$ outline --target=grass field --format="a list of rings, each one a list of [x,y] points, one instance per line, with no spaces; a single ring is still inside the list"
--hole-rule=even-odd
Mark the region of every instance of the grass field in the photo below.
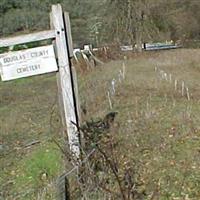
[[[83,74],[78,74],[80,101],[87,113],[82,115],[82,121],[101,118],[111,111],[118,111],[115,125],[110,132],[118,143],[115,152],[120,168],[118,177],[122,177],[123,167],[129,164],[134,170],[132,175],[137,185],[137,190],[145,193],[142,199],[157,200],[200,200],[200,93],[199,89],[200,83],[199,79],[200,69],[200,50],[180,49],[170,51],[152,52],[129,56],[125,60],[113,61]],[[54,140],[62,140],[60,120],[57,103],[57,93],[55,75],[51,74],[9,82],[0,83],[0,199],[12,200],[17,199],[55,199],[55,181],[58,175],[64,171],[62,155]],[[110,89],[112,79],[116,79],[116,93],[111,98],[113,109],[110,108],[107,93]],[[125,62],[125,79],[119,82],[119,72]],[[109,199],[108,196],[96,195],[87,199]],[[182,96],[182,80],[188,89],[189,95],[189,101],[185,88]],[[108,183],[108,187],[118,190],[117,185]],[[171,80],[162,76],[163,72],[171,75]],[[178,83],[175,91],[175,79]]]

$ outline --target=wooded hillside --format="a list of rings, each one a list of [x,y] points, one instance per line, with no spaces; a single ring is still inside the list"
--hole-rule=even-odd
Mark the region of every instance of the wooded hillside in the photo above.
[[[141,42],[160,41],[171,40],[185,42],[189,40],[200,40],[200,28],[199,24],[200,20],[200,0],[94,0],[36,0],[32,1],[22,0],[0,0],[0,36],[14,33],[18,31],[26,32],[32,30],[38,30],[49,27],[49,18],[48,14],[52,4],[57,3],[61,3],[70,14],[72,22],[72,29],[75,46],[80,47],[84,44],[91,43],[98,46],[108,44],[136,44]]]

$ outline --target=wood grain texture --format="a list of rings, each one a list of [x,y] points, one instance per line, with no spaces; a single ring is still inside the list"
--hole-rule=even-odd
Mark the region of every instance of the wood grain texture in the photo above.
[[[56,34],[54,30],[46,30],[48,31],[44,31],[28,34],[26,34],[18,36],[5,38],[1,38],[0,41],[0,47],[7,47],[16,45],[23,44],[31,42],[41,41],[42,40],[51,39],[55,38]]]
[[[67,37],[69,52],[69,56],[72,57],[73,57],[73,43],[71,31],[71,26],[70,21],[69,14],[68,12],[64,12],[64,18],[65,26],[67,33]]]
[[[74,103],[72,87],[70,70],[69,65],[69,61],[67,44],[66,42],[67,40],[65,36],[66,35],[64,27],[62,8],[59,4],[57,5],[53,5],[52,8],[52,25],[56,32],[56,45],[58,60],[59,67],[58,82],[59,82],[58,86],[59,94],[60,92],[65,118],[65,126],[67,131],[70,149],[72,153],[75,157],[73,158],[79,158],[80,154],[79,143],[79,138],[77,128],[77,126],[72,123],[73,121],[76,125],[77,124],[75,112],[75,105]]]

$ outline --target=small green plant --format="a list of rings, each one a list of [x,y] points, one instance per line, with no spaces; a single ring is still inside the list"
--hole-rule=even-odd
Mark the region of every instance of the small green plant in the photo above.
[[[54,147],[56,146],[51,144],[47,146],[42,146],[36,150],[29,156],[25,158],[22,162],[19,170],[20,174],[21,175],[16,178],[16,187],[18,187],[22,184],[28,185],[32,185],[32,187],[37,188],[47,185],[47,183],[51,182],[58,174],[62,167],[62,161],[61,156],[59,150]]]

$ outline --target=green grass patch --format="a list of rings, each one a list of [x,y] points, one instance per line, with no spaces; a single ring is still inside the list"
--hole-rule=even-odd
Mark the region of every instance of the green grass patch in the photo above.
[[[18,168],[14,171],[11,173],[15,174],[15,178],[13,179],[14,183],[14,187],[13,191],[17,193],[23,192],[27,190],[28,191],[30,190],[30,192],[26,194],[26,198],[31,197],[38,193],[39,193],[39,191],[46,187],[50,184],[52,184],[52,188],[56,187],[55,186],[56,180],[59,174],[63,169],[63,165],[62,156],[59,149],[55,145],[50,143],[50,144],[41,145],[41,146],[32,151],[30,155],[25,156],[18,164]],[[56,191],[54,189],[54,196]],[[32,189],[31,191],[30,189],[31,187]]]

